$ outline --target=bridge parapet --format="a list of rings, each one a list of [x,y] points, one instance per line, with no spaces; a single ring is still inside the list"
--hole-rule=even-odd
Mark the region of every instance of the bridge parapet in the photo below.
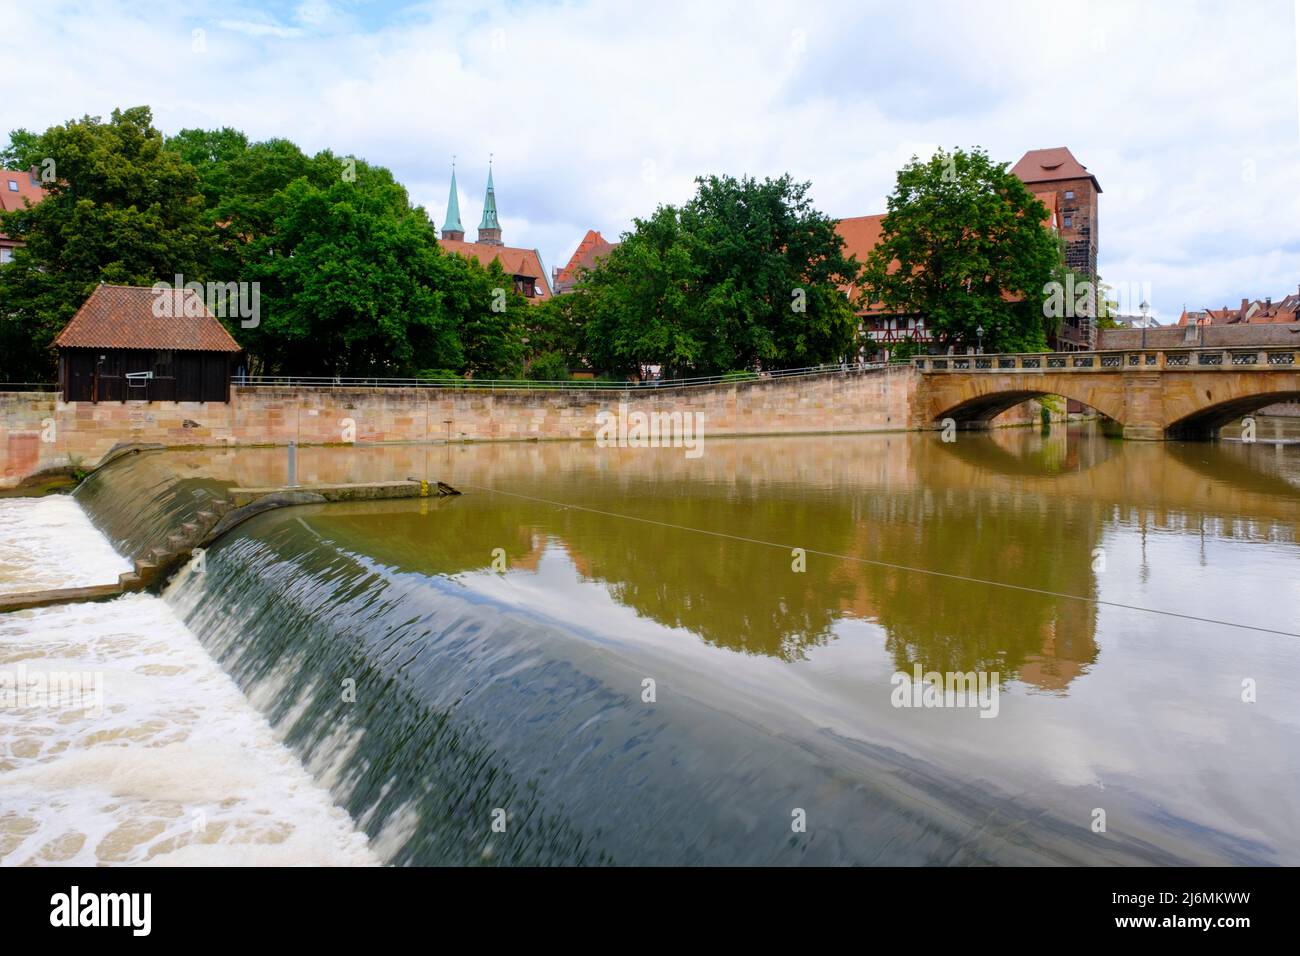
[[[1250,348],[1172,348],[1050,353],[939,355],[916,356],[912,361],[919,378],[914,420],[919,427],[933,426],[950,418],[961,428],[986,428],[996,415],[1027,399],[1045,395],[1060,395],[1087,405],[1122,426],[1124,437],[1145,439],[1213,437],[1223,425],[1273,403],[1300,401],[1300,342],[1293,346],[1258,346]]]
[[[912,360],[914,367],[923,374],[1044,372],[1083,373],[1168,370],[1211,371],[1218,369],[1236,371],[1289,369],[1300,365],[1300,348],[1271,346],[1248,348],[1205,348],[1149,349],[1031,353],[994,353],[916,356]]]

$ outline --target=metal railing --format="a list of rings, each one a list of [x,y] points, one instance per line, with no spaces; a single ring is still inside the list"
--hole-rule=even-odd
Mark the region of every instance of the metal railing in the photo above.
[[[719,375],[637,381],[608,381],[592,379],[557,381],[506,379],[420,378],[395,378],[368,376],[237,375],[231,378],[232,385],[246,387],[384,388],[420,388],[496,390],[607,390],[622,391],[705,386],[784,378],[872,371],[906,363],[844,363],[748,373],[731,373]]]
[[[917,370],[924,373],[1081,372],[1105,372],[1176,369],[1197,370],[1290,370],[1300,365],[1300,349],[1274,346],[1259,347],[1130,349],[1083,352],[941,355],[916,356],[911,360]]]

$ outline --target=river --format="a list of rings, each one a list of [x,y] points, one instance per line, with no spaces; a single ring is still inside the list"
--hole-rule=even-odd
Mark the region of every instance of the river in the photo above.
[[[458,487],[462,497],[297,507],[260,515],[221,540],[162,593],[0,617],[6,664],[40,657],[57,634],[62,656],[105,671],[112,730],[85,719],[54,727],[44,715],[18,711],[0,729],[0,862],[92,858],[112,832],[106,862],[276,861],[416,864],[1022,864],[1300,864],[1300,448],[1296,421],[1267,421],[1256,443],[1136,443],[1107,438],[1089,424],[975,433],[708,439],[699,458],[677,449],[611,449],[576,443],[303,448],[297,470],[304,483],[430,477]],[[30,574],[47,587],[61,541],[70,583],[94,583],[94,569],[143,555],[151,541],[230,485],[261,486],[284,480],[283,448],[148,453],[105,469],[44,515],[23,499],[0,500],[0,528],[44,543],[0,551],[0,590]],[[994,692],[960,707],[961,694],[911,695],[916,674],[980,674],[996,681]],[[132,775],[119,769],[189,740],[187,758]],[[159,667],[180,667],[154,702],[141,685]],[[132,832],[136,811],[164,822]],[[248,758],[234,770],[227,752],[236,742]]]

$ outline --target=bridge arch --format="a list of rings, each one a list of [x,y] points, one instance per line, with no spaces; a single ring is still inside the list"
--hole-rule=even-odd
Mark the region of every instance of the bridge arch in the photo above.
[[[967,376],[959,389],[942,394],[934,394],[931,402],[932,422],[940,422],[948,417],[954,419],[960,428],[985,428],[994,417],[1026,401],[1051,395],[1057,395],[1078,402],[1123,425],[1125,418],[1124,397],[1112,389],[1098,388],[1084,376],[1068,375],[1035,375],[1032,382],[1025,381],[1026,376],[978,375]]]
[[[1165,428],[1166,437],[1173,439],[1202,440],[1215,438],[1221,428],[1240,418],[1273,404],[1293,402],[1300,402],[1300,389],[1287,389],[1258,391],[1227,398],[1202,407],[1171,422]]]

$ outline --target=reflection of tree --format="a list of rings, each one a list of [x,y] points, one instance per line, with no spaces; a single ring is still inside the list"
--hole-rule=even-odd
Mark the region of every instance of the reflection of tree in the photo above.
[[[1042,662],[1059,659],[1070,663],[1065,672],[1096,660],[1094,604],[972,582],[919,574],[877,564],[863,564],[852,569],[873,597],[874,616],[888,633],[887,645],[899,670],[910,670],[918,662],[925,671],[997,670],[1005,677],[1015,674],[1031,660],[1046,678],[1052,676]],[[863,558],[1067,594],[1092,595],[1091,549],[1099,538],[1102,517],[1090,506],[1063,502],[1050,514],[1043,514],[1035,503],[1019,504],[1012,499],[992,500],[960,494],[943,494],[932,497],[929,508],[918,502],[899,502],[902,512],[916,511],[904,521],[872,522],[870,540],[858,553]]]
[[[511,568],[535,568],[545,541],[552,537],[563,545],[582,578],[602,582],[616,601],[665,626],[686,629],[709,642],[736,650],[791,659],[803,658],[807,647],[826,643],[851,587],[818,573],[793,574],[789,551],[725,537],[698,534],[654,522],[721,531],[763,541],[801,543],[823,550],[838,550],[848,543],[852,528],[841,509],[828,501],[802,502],[781,497],[759,497],[726,503],[726,522],[718,521],[722,502],[716,498],[664,496],[660,488],[622,489],[618,495],[586,495],[583,506],[595,511],[557,508],[503,495],[479,496],[435,504],[426,518],[394,521],[391,506],[340,513],[325,510],[312,518],[313,526],[342,545],[368,554],[398,569],[431,574],[452,574],[489,567],[493,547],[504,548]],[[644,521],[614,518],[596,511],[635,515]]]
[[[1094,605],[814,554],[808,557],[808,572],[795,574],[788,551],[734,538],[692,533],[666,524],[710,530],[872,561],[889,562],[1071,594],[1092,594],[1090,555],[1102,521],[1091,505],[1067,504],[1046,517],[1035,502],[1022,504],[942,490],[938,495],[815,496],[805,499],[787,495],[726,497],[700,490],[690,496],[665,495],[663,487],[632,485],[584,498],[584,509],[555,507],[505,495],[482,495],[433,504],[426,515],[398,521],[383,511],[343,515],[327,510],[313,517],[313,525],[342,544],[400,569],[429,574],[455,574],[489,567],[493,547],[505,548],[511,569],[534,569],[548,539],[564,547],[582,579],[602,582],[616,601],[667,627],[682,628],[718,646],[790,660],[804,658],[808,648],[830,642],[836,619],[848,615],[877,621],[887,630],[887,645],[900,670],[920,661],[925,670],[997,670],[1007,677],[1028,666],[1042,687],[1061,687],[1096,657]],[[610,515],[629,514],[646,520],[632,521]]]
[[[790,551],[640,522],[623,522],[611,530],[610,519],[586,511],[561,511],[556,533],[565,540],[585,576],[605,582],[615,599],[666,626],[684,628],[711,643],[742,651],[790,659],[804,658],[807,647],[825,644],[849,588],[815,572],[815,556],[811,573],[793,573]],[[846,545],[852,530],[841,510],[826,502],[801,502],[780,496],[729,503],[726,520],[720,521],[720,502],[701,497],[606,502],[598,507],[693,528],[713,529],[757,540],[837,550]]]

